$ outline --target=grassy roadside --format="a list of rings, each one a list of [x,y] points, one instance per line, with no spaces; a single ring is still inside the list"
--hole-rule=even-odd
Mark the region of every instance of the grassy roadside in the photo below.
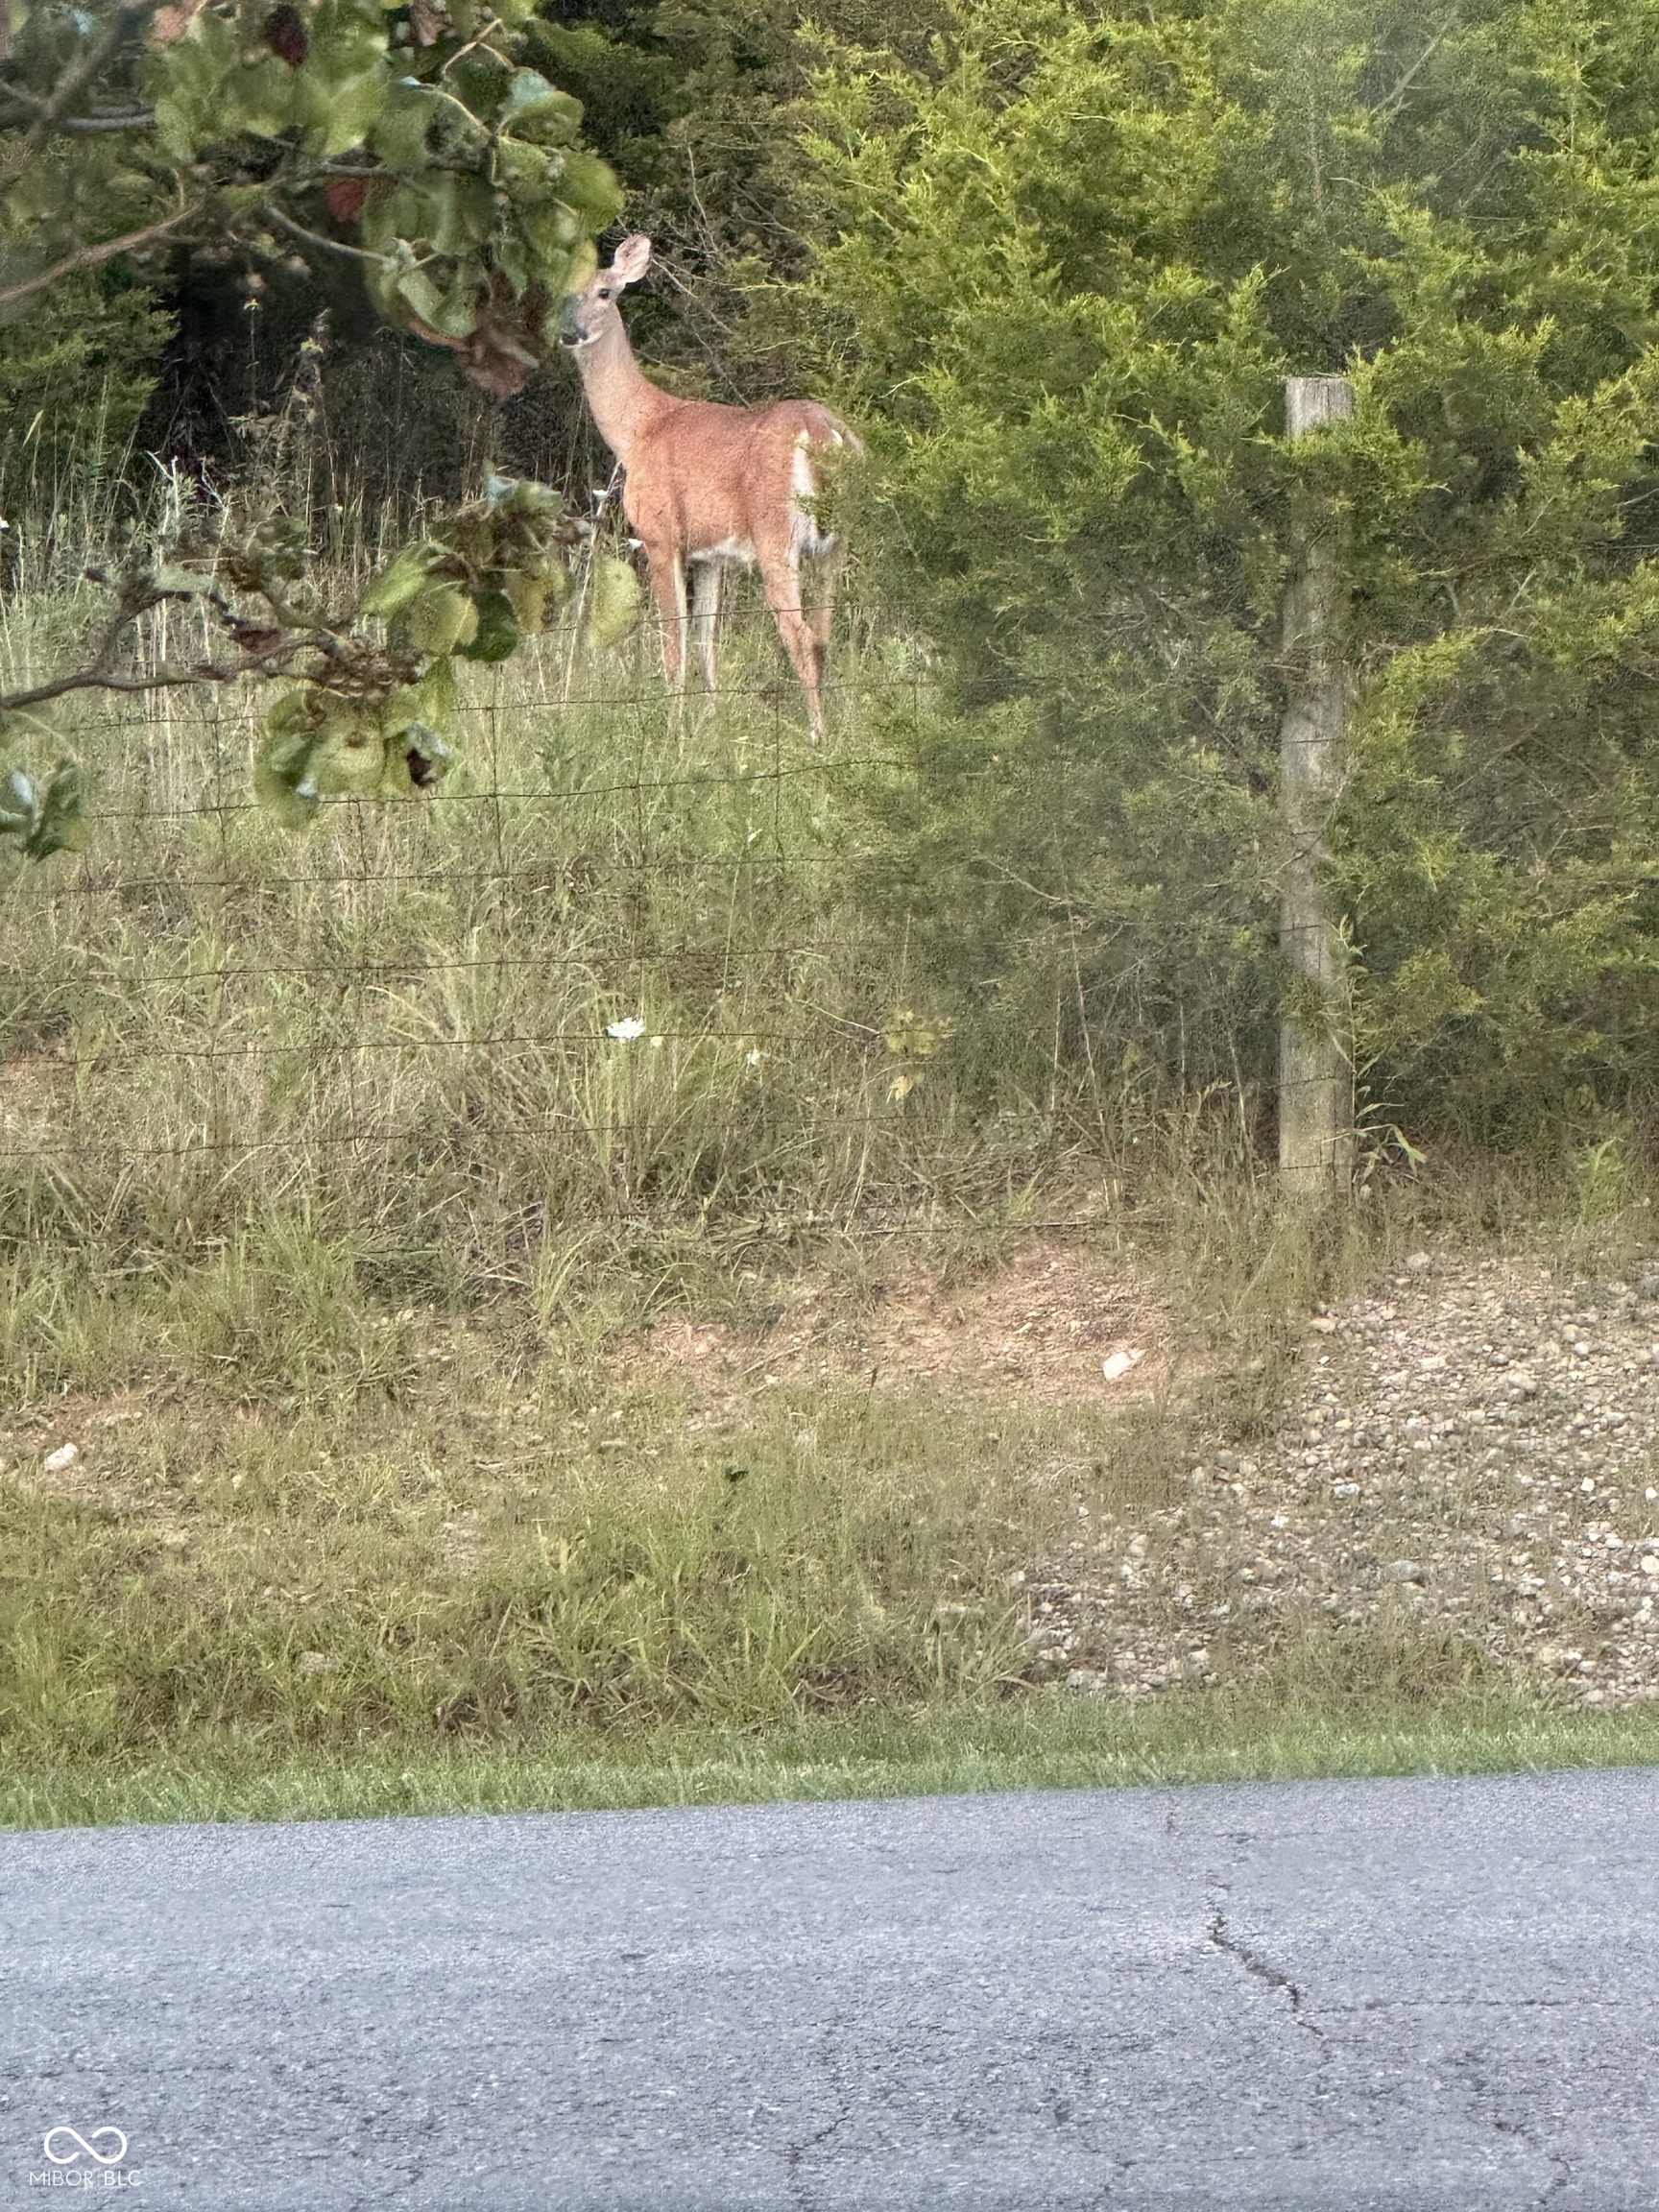
[[[347,1758],[321,1754],[270,1765],[260,1748],[223,1742],[125,1766],[63,1763],[8,1772],[0,1782],[0,1826],[21,1829],[113,1823],[378,1817],[843,1799],[1018,1790],[1104,1788],[1341,1777],[1491,1773],[1659,1762],[1659,1715],[1650,1710],[1592,1715],[1504,1693],[1442,1702],[1287,1707],[1276,1696],[1193,1693],[1136,1705],[1087,1703],[1048,1691],[999,1711],[954,1709],[814,1719],[757,1734],[674,1726],[608,1744],[554,1740],[513,1747],[366,1748]]]
[[[467,757],[431,805],[382,811],[342,803],[297,843],[245,803],[246,702],[115,719],[101,734],[90,852],[12,885],[0,1037],[0,1818],[17,1822],[386,1813],[1556,1764],[1650,1756],[1642,1715],[1587,1714],[1486,1668],[1465,1636],[1429,1631],[1405,1598],[1380,1622],[1333,1620],[1310,1587],[1247,1617],[1248,1529],[1195,1462],[1267,1434],[1301,1383],[1310,1310],[1371,1280],[1430,1235],[1509,1250],[1541,1238],[1568,1270],[1624,1266],[1652,1248],[1652,1195],[1641,1149],[1623,1127],[1560,1160],[1437,1164],[1415,1181],[1383,1150],[1362,1202],[1318,1221],[1279,1206],[1249,1151],[1250,1097],[1182,1100],[1065,1045],[1067,1010],[981,976],[952,998],[914,953],[907,899],[926,910],[926,685],[902,638],[851,654],[830,744],[809,750],[779,703],[769,637],[735,639],[719,713],[679,724],[638,656],[595,672],[548,651],[479,682]],[[1159,1515],[1194,1539],[1166,1629],[1207,1644],[1213,1680],[1131,1700],[1065,1694],[1033,1656],[1049,1605],[1025,1570],[1073,1552],[1120,1598],[1166,1565]],[[717,1390],[661,1345],[719,1337],[731,1374]],[[1132,1336],[1139,1366],[1108,1404],[1101,1358]]]
[[[1047,1397],[1009,1377],[1006,1335],[974,1336],[1001,1309],[1015,1333],[1041,1312],[1030,1275],[942,1244],[932,1292],[972,1357],[878,1388],[850,1370],[872,1350],[884,1369],[898,1357],[906,1277],[801,1263],[673,1309],[657,1331],[533,1331],[518,1301],[469,1317],[405,1314],[387,1356],[395,1384],[336,1373],[279,1403],[173,1365],[104,1388],[34,1397],[0,1422],[0,1822],[14,1824],[388,1815],[1608,1764],[1659,1757],[1659,1711],[1586,1711],[1562,1684],[1519,1678],[1402,1599],[1357,1624],[1288,1586],[1262,1611],[1238,1608],[1236,1545],[1192,1561],[1169,1626],[1203,1622],[1214,1668],[1205,1682],[1132,1698],[1068,1692],[1041,1654],[1030,1564],[1086,1537],[1110,1578],[1163,1515],[1235,1513],[1227,1491],[1190,1487],[1199,1441],[1266,1435],[1301,1370],[1288,1272],[1328,1291],[1367,1272],[1357,1245],[1334,1272],[1268,1219],[1241,1238],[1234,1269],[1208,1269],[1209,1307],[1176,1297],[1184,1259],[1166,1236],[1128,1253],[1107,1231],[1070,1242],[1051,1327],[1094,1279],[1140,1278],[1150,1385],[1120,1403]],[[1371,1264],[1424,1225],[1421,1210],[1376,1214]],[[722,1332],[727,1383],[664,1351]],[[70,1466],[47,1471],[67,1437],[80,1445]],[[1203,1244],[1196,1207],[1180,1233]]]

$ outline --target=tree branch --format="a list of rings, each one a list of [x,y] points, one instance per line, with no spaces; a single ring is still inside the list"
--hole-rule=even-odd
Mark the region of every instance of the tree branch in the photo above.
[[[57,132],[66,133],[153,128],[155,120],[154,110],[125,109],[119,111],[96,110],[85,116],[60,117],[54,127]],[[48,104],[45,98],[31,91],[19,83],[0,86],[0,96],[12,102],[17,112],[0,113],[0,129],[13,129],[22,121],[40,117]],[[6,0],[0,0],[0,10],[6,6]],[[0,49],[0,61],[6,58]]]
[[[286,213],[274,200],[268,198],[262,203],[263,210],[280,227],[296,238],[312,246],[331,252],[381,266],[385,256],[325,236],[306,228]]]
[[[170,233],[193,212],[187,206],[158,223],[142,229],[95,246],[84,248],[30,278],[0,292],[0,311],[27,301],[77,271],[99,266],[123,252],[137,250]]]
[[[1415,61],[1400,78],[1386,96],[1373,106],[1372,112],[1384,120],[1391,118],[1418,75],[1459,20],[1462,11],[1460,6],[1455,7],[1440,29]]]
[[[22,692],[0,695],[0,713],[35,707],[80,690],[98,689],[128,695],[200,683],[230,683],[249,675],[271,674],[287,658],[302,651],[318,649],[317,639],[307,637],[287,639],[228,666],[207,661],[182,667],[163,663],[150,676],[119,676],[94,662]]]
[[[155,126],[154,111],[134,111],[127,114],[96,114],[88,116],[65,118],[56,127],[60,132],[70,134],[85,134],[117,132],[148,131]]]
[[[57,129],[72,104],[97,77],[132,35],[140,31],[155,12],[156,0],[130,0],[130,4],[119,9],[99,38],[92,41],[67,67],[42,105],[22,144],[23,162],[12,179],[0,183],[0,199],[4,199],[27,172],[29,156],[36,153]]]

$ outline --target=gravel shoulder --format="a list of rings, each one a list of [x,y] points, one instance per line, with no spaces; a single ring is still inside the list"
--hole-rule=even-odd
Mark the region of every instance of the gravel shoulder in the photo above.
[[[1131,1525],[1078,1501],[1076,1538],[1016,1580],[1029,1598],[1032,1673],[1082,1693],[1144,1695],[1183,1681],[1219,1681],[1270,1668],[1294,1638],[1334,1631],[1355,1658],[1444,1681],[1479,1675],[1555,1682],[1584,1705],[1629,1705],[1659,1694],[1659,1275],[1646,1269],[1632,1281],[1575,1281],[1538,1257],[1475,1257],[1450,1250],[1417,1252],[1370,1294],[1312,1316],[1300,1386],[1271,1432],[1246,1448],[1195,1438],[1180,1501]]]

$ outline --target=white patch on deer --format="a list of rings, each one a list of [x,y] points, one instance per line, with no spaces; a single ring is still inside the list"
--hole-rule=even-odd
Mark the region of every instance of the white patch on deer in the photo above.
[[[804,431],[797,435],[791,468],[792,517],[790,545],[793,558],[821,558],[833,547],[835,540],[823,532],[811,509],[794,503],[817,498],[819,482],[808,454],[809,434]]]
[[[754,544],[747,539],[733,534],[715,544],[690,552],[689,559],[694,563],[732,561],[753,565],[756,559]]]

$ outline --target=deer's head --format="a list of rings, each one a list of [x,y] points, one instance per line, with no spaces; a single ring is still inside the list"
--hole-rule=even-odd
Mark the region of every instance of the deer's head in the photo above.
[[[573,297],[566,307],[561,337],[565,346],[578,354],[622,325],[617,304],[622,289],[642,277],[651,260],[652,241],[643,234],[633,234],[621,243],[610,267],[600,270],[585,291]]]

